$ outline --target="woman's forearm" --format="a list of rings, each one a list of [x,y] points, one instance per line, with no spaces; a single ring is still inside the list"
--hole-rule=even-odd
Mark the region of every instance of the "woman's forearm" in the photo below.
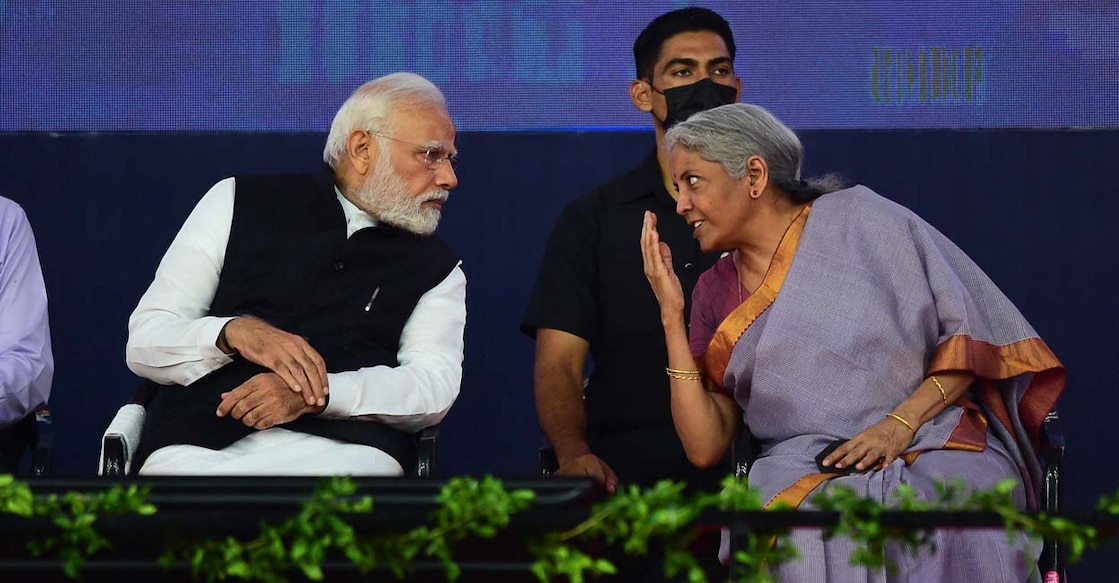
[[[918,428],[955,403],[964,394],[977,377],[969,371],[953,371],[930,375],[923,381],[909,397],[895,408],[893,412],[913,424],[914,428]]]
[[[736,427],[737,409],[732,400],[723,395],[707,391],[699,378],[697,365],[690,350],[682,313],[662,317],[668,354],[667,371],[671,388],[671,407],[674,423],[689,460],[697,466],[708,467],[718,463],[723,457],[733,438]]]

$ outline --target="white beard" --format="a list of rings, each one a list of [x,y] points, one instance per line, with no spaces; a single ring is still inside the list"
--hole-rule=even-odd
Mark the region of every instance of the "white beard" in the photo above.
[[[399,176],[387,155],[380,155],[378,159],[374,172],[367,181],[355,189],[354,195],[365,209],[379,221],[419,235],[431,235],[436,229],[442,213],[439,209],[423,206],[424,202],[435,200],[446,201],[449,194],[447,190],[438,188],[415,197],[408,192],[406,182]]]

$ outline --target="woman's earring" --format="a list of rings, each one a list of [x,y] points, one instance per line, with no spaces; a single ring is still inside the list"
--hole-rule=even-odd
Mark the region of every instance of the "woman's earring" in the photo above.
[[[756,199],[760,197],[760,191],[756,189],[751,189],[749,195],[750,193],[750,197]]]

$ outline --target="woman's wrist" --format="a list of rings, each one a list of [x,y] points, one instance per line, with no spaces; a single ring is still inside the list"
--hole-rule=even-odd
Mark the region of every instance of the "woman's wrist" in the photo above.
[[[667,331],[670,327],[675,328],[685,328],[684,324],[683,309],[673,310],[662,311],[661,316],[662,325]]]

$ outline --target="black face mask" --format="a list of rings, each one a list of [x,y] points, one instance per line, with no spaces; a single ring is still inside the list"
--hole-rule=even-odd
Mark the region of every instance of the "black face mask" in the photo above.
[[[705,78],[697,82],[689,85],[670,88],[664,91],[659,91],[650,83],[651,88],[664,96],[666,100],[667,112],[664,122],[665,130],[697,113],[723,105],[734,103],[738,92],[735,87],[716,83],[709,78]]]

